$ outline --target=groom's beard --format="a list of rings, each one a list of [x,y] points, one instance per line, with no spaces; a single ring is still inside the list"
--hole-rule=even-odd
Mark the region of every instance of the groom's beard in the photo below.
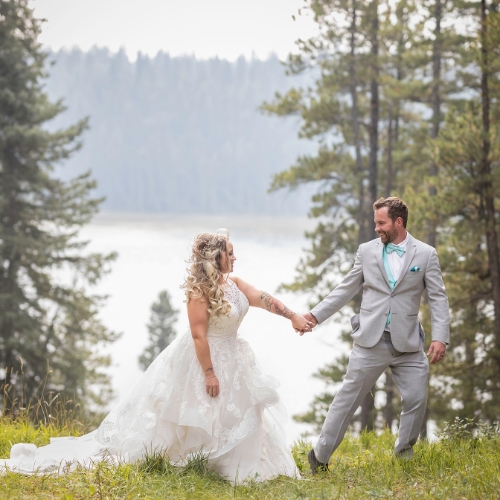
[[[393,230],[389,231],[382,231],[378,233],[380,235],[382,243],[387,244],[392,242],[396,239],[398,234],[396,229],[394,228]]]

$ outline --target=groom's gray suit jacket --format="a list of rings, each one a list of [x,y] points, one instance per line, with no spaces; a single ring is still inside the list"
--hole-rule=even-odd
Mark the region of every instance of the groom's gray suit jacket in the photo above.
[[[418,318],[420,302],[423,291],[427,292],[432,324],[432,339],[449,343],[449,305],[436,252],[434,248],[408,235],[408,240],[404,257],[404,264],[394,290],[391,289],[383,261],[383,244],[379,238],[359,246],[353,268],[333,291],[311,311],[320,324],[347,304],[362,287],[363,291],[360,312],[351,319],[353,330],[352,336],[355,343],[362,347],[371,348],[379,341],[386,325],[387,315],[391,311],[390,331],[392,344],[399,352],[415,352],[421,349],[421,338],[424,334]]]

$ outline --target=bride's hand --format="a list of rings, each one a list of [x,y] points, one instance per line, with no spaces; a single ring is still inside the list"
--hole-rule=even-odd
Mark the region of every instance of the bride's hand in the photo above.
[[[296,314],[294,314],[294,315],[291,319],[293,328],[297,331],[302,335],[304,332],[308,332],[312,331],[313,323],[307,320],[307,319],[300,315]]]
[[[219,384],[218,378],[214,375],[210,375],[212,376],[205,378],[206,390],[207,394],[208,394],[212,397],[217,397],[219,394],[220,389]]]

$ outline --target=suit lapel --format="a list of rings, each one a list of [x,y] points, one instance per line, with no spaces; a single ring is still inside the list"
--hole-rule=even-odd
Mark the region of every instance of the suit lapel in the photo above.
[[[415,255],[416,251],[416,245],[412,236],[408,233],[409,242],[407,242],[404,262],[399,279],[397,281],[395,288],[395,290],[404,279],[407,273],[409,267]]]
[[[375,246],[376,256],[377,263],[380,269],[380,271],[386,282],[390,289],[390,285],[383,261],[383,254],[382,256],[383,248],[381,242],[380,238]]]

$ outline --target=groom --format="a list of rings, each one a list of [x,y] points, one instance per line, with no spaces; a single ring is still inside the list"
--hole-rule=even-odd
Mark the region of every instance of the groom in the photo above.
[[[432,355],[430,363],[434,364],[443,359],[449,339],[449,305],[435,248],[413,238],[406,230],[409,207],[398,197],[380,198],[374,205],[375,230],[380,237],[359,246],[353,268],[339,285],[321,302],[304,316],[315,324],[323,322],[343,307],[362,289],[360,313],[351,318],[353,347],[343,385],[335,397],[326,418],[316,447],[310,451],[308,457],[312,472],[328,469],[329,458],[340,444],[354,413],[382,373],[390,367],[402,397],[402,408],[399,433],[395,446],[395,455],[411,458],[422,424],[426,407],[429,363],[423,350],[424,334],[418,318],[421,296],[426,290],[432,323],[432,340],[427,354]]]

